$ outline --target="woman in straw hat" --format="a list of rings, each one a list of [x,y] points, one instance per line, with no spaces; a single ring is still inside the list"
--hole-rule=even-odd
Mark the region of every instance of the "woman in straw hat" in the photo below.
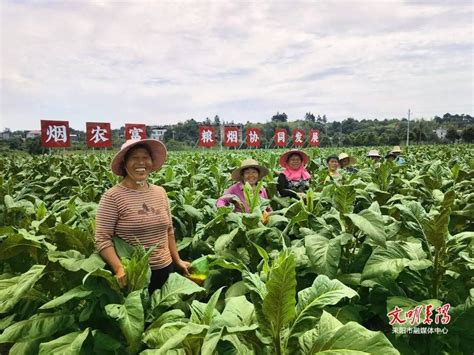
[[[189,275],[188,269],[191,263],[181,260],[178,253],[175,240],[170,209],[166,192],[163,187],[150,184],[147,180],[150,173],[158,170],[164,163],[167,152],[164,144],[157,140],[149,139],[142,140],[129,140],[121,146],[121,150],[114,156],[111,166],[113,174],[123,177],[122,181],[105,192],[100,201],[96,217],[96,247],[102,257],[112,269],[121,287],[126,287],[127,281],[123,265],[115,250],[112,237],[116,236],[133,245],[141,244],[146,248],[157,246],[152,253],[150,259],[150,265],[152,272],[149,288],[150,294],[165,283],[169,274],[176,269],[184,274]]]
[[[387,154],[387,158],[392,160],[393,159],[397,165],[403,165],[407,162],[405,160],[401,155],[402,151],[400,146],[394,146],[392,150]]]
[[[305,167],[309,161],[309,158],[307,154],[297,149],[293,149],[282,154],[279,160],[281,166],[284,170],[278,175],[277,188],[281,197],[292,197],[297,198],[304,195],[305,191],[309,189],[311,176]]]
[[[348,154],[343,152],[339,154],[338,159],[340,167],[350,173],[357,173],[358,170],[354,167],[352,165],[356,163],[356,158],[348,155]]]
[[[244,195],[244,184],[248,182],[254,191],[260,179],[267,175],[269,171],[266,167],[261,166],[255,159],[246,159],[241,162],[241,166],[233,171],[231,175],[232,179],[237,182],[229,187],[225,192],[223,196],[216,201],[216,206],[219,207],[234,205],[234,212],[244,212],[249,213],[251,212]],[[263,186],[259,192],[260,197],[264,199],[269,199],[266,190]]]
[[[378,150],[371,150],[367,153],[367,157],[375,162],[379,162],[381,157],[381,156]]]

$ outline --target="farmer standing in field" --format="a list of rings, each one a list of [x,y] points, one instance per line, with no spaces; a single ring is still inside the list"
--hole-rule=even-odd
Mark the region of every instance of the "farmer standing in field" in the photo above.
[[[392,150],[387,154],[386,158],[390,160],[394,160],[397,165],[403,165],[407,162],[405,160],[401,155],[402,151],[400,147],[401,146],[394,146]]]
[[[281,166],[284,170],[279,174],[277,182],[277,187],[279,194],[283,197],[292,197],[297,198],[305,195],[305,191],[309,189],[311,176],[306,169],[306,166],[309,161],[308,155],[300,150],[293,149],[282,154],[279,160]]]
[[[219,207],[234,205],[234,212],[244,212],[249,213],[251,212],[244,195],[244,184],[248,182],[254,191],[258,183],[269,172],[267,168],[262,166],[255,159],[246,159],[241,162],[241,166],[233,171],[231,174],[232,179],[237,182],[226,190],[223,196],[216,201],[216,206]],[[262,186],[259,192],[260,198],[268,199],[266,189]],[[267,211],[269,212],[272,210],[268,206]]]
[[[123,177],[122,181],[105,192],[100,201],[96,217],[96,247],[102,257],[112,269],[121,287],[125,287],[127,282],[124,268],[115,250],[112,237],[117,236],[132,245],[142,244],[147,249],[158,244],[157,248],[152,252],[150,259],[150,265],[152,272],[149,288],[150,294],[164,284],[168,278],[169,274],[177,270],[188,277],[189,273],[190,262],[182,261],[178,253],[175,240],[171,214],[166,192],[163,187],[150,184],[147,180],[150,173],[158,170],[165,161],[167,152],[163,143],[157,140],[149,139],[142,140],[129,140],[122,145],[121,149],[113,158],[111,166],[113,173]]]
[[[339,157],[336,155],[331,155],[326,158],[326,162],[328,169],[328,175],[324,181],[325,183],[330,181],[334,179],[340,178],[341,176],[340,172],[338,170],[340,166],[339,161]]]
[[[350,173],[357,173],[358,171],[356,168],[352,166],[352,165],[356,163],[356,158],[348,155],[347,153],[340,153],[338,157],[340,167]]]
[[[375,162],[379,162],[381,158],[381,156],[378,150],[371,150],[367,153],[367,157],[371,160]]]

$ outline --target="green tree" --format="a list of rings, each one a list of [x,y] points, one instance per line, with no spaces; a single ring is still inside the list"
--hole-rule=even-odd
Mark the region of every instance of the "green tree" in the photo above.
[[[453,143],[455,142],[455,140],[459,139],[459,135],[455,127],[454,126],[450,126],[447,130],[446,137],[447,140]]]
[[[278,113],[273,116],[272,115],[271,121],[274,122],[286,122],[288,121],[288,117],[287,116],[284,112],[280,114],[281,113],[277,112]]]
[[[12,150],[22,150],[23,148],[23,142],[21,138],[19,137],[14,137],[9,140],[9,149]]]
[[[43,152],[43,148],[41,145],[41,137],[39,136],[37,137],[27,139],[25,143],[26,147],[26,151],[27,150],[29,154],[35,155],[42,154]]]
[[[304,120],[306,121],[313,122],[313,124],[316,120],[314,114],[310,113],[312,112],[307,112],[305,115]]]
[[[462,134],[462,138],[466,143],[470,143],[474,142],[474,125],[470,125],[463,129]]]

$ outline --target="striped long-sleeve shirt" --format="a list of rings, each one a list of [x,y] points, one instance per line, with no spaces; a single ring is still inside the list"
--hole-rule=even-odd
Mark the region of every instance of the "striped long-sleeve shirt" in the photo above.
[[[161,187],[149,184],[149,190],[141,191],[130,189],[120,184],[114,186],[104,193],[99,204],[96,217],[96,247],[99,252],[113,245],[112,237],[116,235],[132,245],[142,244],[147,249],[152,246],[159,244],[151,256],[149,265],[153,269],[160,269],[169,265],[172,261],[167,237],[174,237],[170,208],[165,190]]]

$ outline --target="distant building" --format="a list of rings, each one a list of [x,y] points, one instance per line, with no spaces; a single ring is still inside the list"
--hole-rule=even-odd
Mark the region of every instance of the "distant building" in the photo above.
[[[11,131],[7,128],[6,130],[1,133],[0,134],[0,139],[7,140],[11,138],[12,136],[12,135]]]
[[[437,136],[438,138],[443,140],[444,139],[445,139],[447,133],[447,129],[440,127],[435,130],[434,131],[434,132]]]
[[[33,138],[40,136],[41,136],[41,130],[31,130],[26,133],[26,139]]]
[[[163,128],[155,127],[151,127],[151,134],[150,138],[162,141],[164,139],[164,135],[167,130]]]

